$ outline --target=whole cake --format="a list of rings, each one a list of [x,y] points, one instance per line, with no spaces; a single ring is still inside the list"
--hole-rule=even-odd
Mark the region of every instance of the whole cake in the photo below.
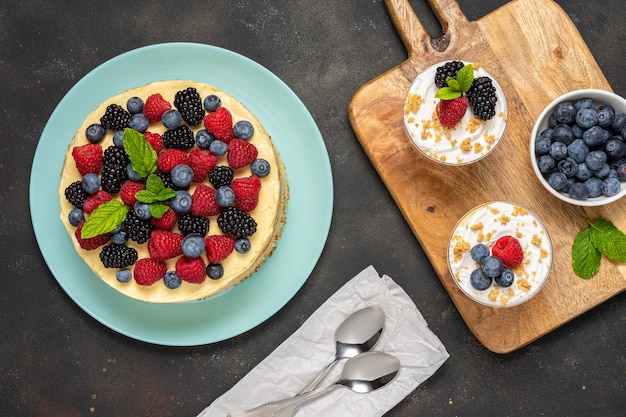
[[[173,303],[204,299],[220,293],[250,277],[272,253],[279,241],[286,218],[288,187],[283,164],[271,138],[259,121],[243,104],[227,93],[208,84],[184,80],[157,81],[110,97],[87,116],[69,145],[62,170],[59,189],[60,215],[77,252],[98,277],[118,291],[135,299],[157,303]]]

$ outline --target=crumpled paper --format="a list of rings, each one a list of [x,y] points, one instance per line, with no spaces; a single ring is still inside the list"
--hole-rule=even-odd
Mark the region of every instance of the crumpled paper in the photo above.
[[[298,411],[297,417],[313,416],[338,417],[354,416],[367,417],[381,416],[396,405],[433,374],[449,357],[445,347],[431,330],[413,302],[403,289],[386,275],[380,276],[373,266],[369,266],[353,278],[328,299],[303,325],[233,387],[200,413],[197,417],[224,417],[231,411],[246,409],[272,401],[296,395],[329,361],[335,353],[335,330],[351,313],[366,307],[377,307],[385,313],[385,327],[380,339],[373,349],[395,355],[400,361],[402,367],[394,380],[386,386],[366,394],[358,394],[347,388],[334,389],[320,398],[304,403]],[[336,381],[346,360],[337,362],[318,387],[326,386]]]

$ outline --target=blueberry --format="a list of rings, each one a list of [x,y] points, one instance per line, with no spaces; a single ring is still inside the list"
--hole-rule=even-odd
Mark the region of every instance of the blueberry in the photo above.
[[[592,109],[585,108],[578,111],[576,115],[576,124],[582,128],[587,129],[597,124],[598,122],[598,115],[596,111]]]
[[[501,259],[495,256],[490,255],[484,258],[482,262],[482,270],[486,276],[493,278],[501,274],[502,270],[504,267],[503,263]]]
[[[613,159],[618,159],[622,157],[626,154],[626,143],[618,137],[613,137],[608,140],[605,144],[604,148],[607,156]]]
[[[585,109],[592,109],[595,107],[593,102],[592,99],[588,98],[582,98],[577,100],[574,104],[574,106],[576,110]]]
[[[178,274],[174,271],[167,271],[164,277],[164,281],[163,281],[165,286],[170,289],[176,289],[180,287],[182,283],[182,281]]]
[[[558,162],[557,167],[558,171],[564,174],[567,178],[574,177],[577,171],[577,167],[578,163],[572,158],[568,156],[564,159]]]
[[[213,140],[210,144],[209,148],[210,152],[217,156],[222,156],[226,154],[228,148],[227,144],[222,141],[218,140]]]
[[[570,187],[568,191],[569,194],[571,198],[578,200],[586,200],[588,197],[588,192],[587,188],[584,183],[578,182],[574,182]]]
[[[619,193],[621,186],[620,181],[616,178],[608,177],[602,181],[601,190],[603,195],[610,197],[615,195]]]
[[[209,95],[204,99],[203,104],[206,110],[210,112],[214,112],[215,111],[220,107],[221,103],[221,101],[219,97],[215,95]]]
[[[560,142],[566,144],[564,145],[569,145],[574,139],[572,129],[569,125],[563,124],[556,125],[552,131],[551,140],[554,142]]]
[[[124,147],[123,140],[123,131],[116,131],[113,136],[113,142],[115,146],[121,149],[125,148]]]
[[[142,180],[142,177],[133,169],[132,164],[129,163],[126,167],[126,172],[129,179],[133,181],[138,181]]]
[[[177,190],[175,195],[171,201],[170,207],[177,213],[182,214],[189,212],[191,206],[192,200],[191,195],[187,191],[181,190]]]
[[[576,162],[580,163],[584,161],[589,151],[589,148],[582,139],[575,139],[568,147],[568,155],[576,161]]]
[[[589,169],[587,165],[584,162],[577,165],[577,171],[575,177],[579,179],[580,180],[586,180],[592,176],[593,176],[593,171]]]
[[[71,225],[75,227],[79,226],[78,225],[81,221],[85,220],[83,210],[79,208],[74,208],[69,212],[68,216],[68,220]]]
[[[227,207],[231,206],[234,202],[235,198],[235,194],[231,188],[227,186],[220,186],[216,191],[215,200],[220,207]]]
[[[608,140],[610,136],[609,132],[598,125],[596,125],[587,130],[583,134],[583,138],[582,138],[586,145],[590,146],[590,147],[602,145]]]
[[[269,162],[264,159],[260,158],[254,161],[251,165],[251,171],[252,173],[260,178],[262,178],[268,175],[271,169]]]
[[[594,176],[601,179],[604,179],[608,177],[611,171],[610,167],[606,162],[602,167],[594,172]]]
[[[614,108],[610,105],[605,105],[598,107],[597,111],[598,119],[598,125],[603,128],[609,128],[612,124],[615,116],[615,112]]]
[[[206,275],[211,279],[215,280],[219,279],[223,276],[224,272],[223,268],[221,264],[215,264],[209,263],[206,268]]]
[[[144,102],[141,98],[137,97],[132,97],[127,100],[126,106],[129,113],[134,114],[140,113],[143,111],[144,107]]]
[[[558,124],[572,124],[575,120],[576,114],[576,110],[572,102],[562,102],[557,105],[554,110],[554,116]]]
[[[556,161],[564,159],[568,155],[567,146],[565,143],[561,142],[553,142],[550,147],[549,153],[554,159]]]
[[[615,169],[617,174],[617,178],[620,180],[626,180],[626,162],[618,165],[617,166]]]
[[[616,134],[622,131],[626,126],[626,113],[616,113],[614,117],[611,126],[612,131]]]
[[[251,248],[251,244],[248,238],[243,237],[239,237],[235,242],[235,250],[239,253],[243,254],[247,253],[250,249]]]
[[[538,167],[541,172],[545,174],[549,173],[550,172],[555,168],[556,164],[556,163],[553,157],[549,155],[541,155],[539,158],[538,163]]]
[[[215,140],[214,136],[205,129],[200,129],[196,134],[196,138],[195,136],[197,146],[202,149],[209,149],[210,144]]]
[[[599,196],[602,195],[602,187],[603,181],[600,179],[596,177],[592,177],[588,179],[584,182],[584,183],[587,188],[588,192],[588,198],[594,198]]]
[[[127,243],[128,239],[128,237],[127,232],[121,230],[115,233],[111,233],[111,242],[115,244],[122,245]]]
[[[89,142],[96,143],[102,140],[106,132],[106,130],[102,125],[97,123],[93,123],[86,128],[85,133],[86,137]]]
[[[181,244],[181,248],[184,255],[190,258],[195,258],[200,256],[204,252],[205,248],[205,242],[203,237],[198,234],[192,233],[185,236]]]
[[[553,128],[557,125],[559,124],[559,123],[556,118],[554,114],[551,114],[549,118],[548,123],[549,128]]]
[[[184,164],[179,164],[173,168],[170,174],[171,180],[175,186],[183,188],[189,186],[193,179],[194,173],[192,169],[188,165]]]
[[[558,191],[562,191],[568,187],[568,181],[567,177],[564,173],[560,172],[555,172],[550,174],[547,180],[548,184],[554,189]]]
[[[254,127],[248,120],[242,120],[235,123],[233,127],[233,135],[237,138],[245,140],[249,139],[253,136],[254,132]]]
[[[515,277],[513,271],[509,268],[505,267],[500,275],[494,279],[497,285],[501,287],[508,287],[512,285],[514,281]]]
[[[543,155],[547,154],[550,148],[550,146],[552,142],[550,138],[551,137],[541,135],[536,138],[535,145],[535,151],[537,155]]]
[[[148,129],[149,125],[149,122],[146,116],[141,113],[137,113],[132,116],[129,122],[129,127],[139,132],[144,132]]]
[[[126,283],[129,282],[132,278],[132,272],[127,269],[123,269],[116,272],[116,280],[122,283]]]
[[[81,183],[82,188],[86,193],[92,194],[96,192],[100,189],[101,183],[100,177],[93,173],[88,173],[83,176]]]
[[[162,114],[161,121],[164,126],[168,129],[172,130],[178,128],[182,123],[182,116],[179,110],[171,109],[166,111]]]
[[[605,162],[606,162],[607,158],[606,154],[602,151],[596,150],[597,151],[592,151],[587,155],[585,159],[585,163],[590,170],[595,171],[601,169]]]
[[[133,210],[135,214],[136,214],[139,219],[146,220],[150,219],[151,216],[150,211],[150,204],[138,201],[134,203]]]
[[[571,126],[572,131],[572,135],[574,139],[582,139],[584,133],[584,129],[579,126],[580,125],[575,124]]]
[[[486,290],[490,286],[492,282],[492,278],[485,275],[482,269],[478,268],[473,271],[470,276],[470,283],[474,289],[481,291]]]
[[[484,244],[480,243],[471,247],[470,251],[470,255],[472,259],[476,262],[481,262],[484,258],[490,254],[490,249]]]

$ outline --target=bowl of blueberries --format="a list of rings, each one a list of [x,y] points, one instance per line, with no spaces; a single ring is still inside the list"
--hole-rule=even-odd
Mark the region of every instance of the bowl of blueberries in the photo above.
[[[533,129],[530,142],[530,151],[532,167],[542,185],[554,196],[568,203],[581,206],[599,206],[611,203],[626,195],[626,99],[609,91],[594,89],[582,89],[569,92],[553,100],[543,111],[538,118]]]

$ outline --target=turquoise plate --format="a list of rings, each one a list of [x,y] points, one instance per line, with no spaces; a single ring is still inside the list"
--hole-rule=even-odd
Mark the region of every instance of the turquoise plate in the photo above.
[[[233,52],[213,46],[189,43],[168,43],[143,47],[123,54],[104,63],[85,76],[66,94],[52,114],[42,133],[33,161],[30,189],[30,207],[34,230],[42,255],[55,278],[68,295],[85,311],[104,325],[131,338],[155,344],[173,346],[191,346],[212,343],[230,338],[252,329],[281,309],[296,293],[308,278],[322,253],[331,223],[333,200],[333,181],[328,154],[316,123],[296,94],[276,76],[256,62]],[[277,248],[272,255],[252,277],[222,294],[202,301],[173,304],[151,304],[132,299],[117,292],[98,278],[76,253],[59,216],[58,184],[65,153],[70,141],[86,116],[104,100],[125,90],[152,82],[166,79],[188,79],[211,84],[231,94],[255,114],[272,137],[285,164],[290,191],[286,224]]]

